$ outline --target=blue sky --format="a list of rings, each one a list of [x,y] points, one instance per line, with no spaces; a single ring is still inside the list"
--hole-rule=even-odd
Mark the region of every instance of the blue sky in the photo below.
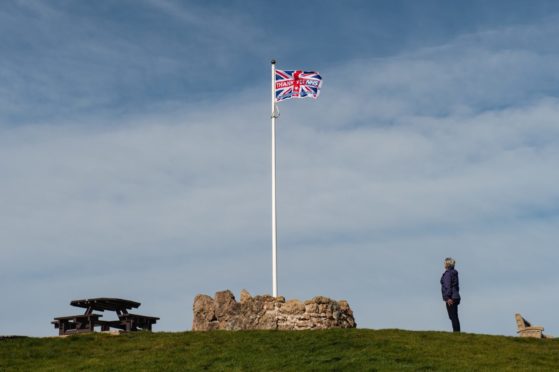
[[[303,300],[319,294],[350,301],[360,327],[450,330],[438,288],[444,256],[456,257],[462,281],[461,317],[464,331],[513,335],[515,311],[559,334],[556,261],[559,217],[558,69],[559,4],[551,1],[346,1],[282,2],[282,8],[260,1],[203,2],[144,0],[140,1],[11,1],[0,4],[0,233],[2,237],[0,334],[53,335],[50,318],[74,312],[67,303],[76,298],[107,296],[128,298],[142,302],[141,312],[162,317],[157,329],[176,331],[190,329],[193,296],[228,288],[238,294],[243,287],[255,294],[271,292],[269,60],[276,57],[279,67],[319,70],[325,80],[320,99],[281,103],[278,125],[278,206],[280,295]]]

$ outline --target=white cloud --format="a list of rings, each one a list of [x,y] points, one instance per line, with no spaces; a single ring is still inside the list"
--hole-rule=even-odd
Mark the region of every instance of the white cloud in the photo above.
[[[557,52],[530,47],[529,39],[515,50],[517,35],[555,36],[557,27],[541,26],[468,35],[442,47],[391,58],[354,62],[321,71],[325,79],[323,96],[316,102],[282,102],[278,131],[278,176],[280,264],[280,292],[288,297],[306,298],[319,294],[350,300],[360,326],[380,328],[449,329],[437,289],[443,256],[457,257],[463,285],[463,324],[466,331],[513,334],[513,312],[526,309],[528,318],[554,331],[559,327],[552,310],[559,304],[549,293],[558,281],[553,273],[557,235],[559,138],[556,123],[559,105],[546,82],[556,77]],[[0,333],[52,334],[49,317],[72,312],[66,302],[77,297],[119,296],[144,302],[143,310],[162,318],[160,329],[179,330],[190,328],[191,302],[197,292],[209,293],[225,288],[261,293],[270,290],[269,124],[268,98],[254,91],[181,109],[163,109],[145,117],[94,118],[78,123],[45,123],[0,129],[0,191],[3,281],[0,285],[8,305],[0,307],[0,318],[14,321],[0,324]],[[544,307],[531,306],[541,298]]]

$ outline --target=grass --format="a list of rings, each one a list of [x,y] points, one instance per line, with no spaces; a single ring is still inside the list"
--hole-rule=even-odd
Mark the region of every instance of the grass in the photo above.
[[[241,371],[259,370],[268,371],[291,371],[314,370],[318,371],[433,370],[557,370],[559,363],[559,340],[543,340],[471,334],[457,334],[438,332],[416,332],[396,330],[336,329],[320,331],[276,331],[153,333],[135,333],[113,336],[102,334],[79,335],[66,338],[22,338],[0,339],[0,371],[35,370],[54,371],[62,370],[149,371],[198,370]]]

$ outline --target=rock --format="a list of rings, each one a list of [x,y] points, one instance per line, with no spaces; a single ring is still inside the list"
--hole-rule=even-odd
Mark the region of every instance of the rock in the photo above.
[[[300,314],[302,315],[305,311],[305,306],[301,301],[297,300],[290,300],[281,306],[280,311],[287,314],[293,315]]]
[[[244,289],[241,292],[240,297],[240,301],[241,305],[246,302],[253,298],[252,297],[248,291]]]
[[[330,298],[322,296],[317,296],[310,300],[311,303],[322,304],[329,304],[333,301]]]
[[[216,292],[214,298],[214,307],[215,315],[219,324],[219,329],[224,329],[233,330],[240,329],[236,321],[241,308],[240,304],[236,302],[235,298],[232,292],[228,290]]]
[[[222,318],[227,315],[234,315],[238,313],[241,305],[237,303],[234,296],[232,292],[228,290],[224,291],[216,292],[214,297],[215,309],[216,316],[219,318]]]
[[[215,314],[214,300],[209,296],[200,294],[195,297],[193,307],[193,331],[202,330],[218,329],[217,318]]]
[[[310,300],[303,302],[295,299],[286,301],[284,297],[274,297],[267,295],[252,297],[249,292],[245,290],[241,291],[240,302],[236,301],[232,292],[227,290],[218,292],[212,297],[205,295],[197,295],[194,300],[193,309],[193,321],[192,330],[197,331],[205,331],[217,329],[228,330],[245,330],[258,329],[291,330],[338,328],[356,328],[356,323],[352,311],[347,301],[335,301],[325,296],[317,296]]]

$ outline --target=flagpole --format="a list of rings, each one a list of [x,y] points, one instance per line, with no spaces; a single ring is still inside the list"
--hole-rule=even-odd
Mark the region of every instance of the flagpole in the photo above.
[[[271,60],[271,105],[272,111],[271,115],[272,147],[272,217],[272,261],[273,269],[272,267],[273,281],[273,296],[278,297],[277,288],[277,227],[276,204],[276,141],[275,137],[276,131],[276,122],[277,114],[276,116],[275,87],[275,68],[276,60]]]

